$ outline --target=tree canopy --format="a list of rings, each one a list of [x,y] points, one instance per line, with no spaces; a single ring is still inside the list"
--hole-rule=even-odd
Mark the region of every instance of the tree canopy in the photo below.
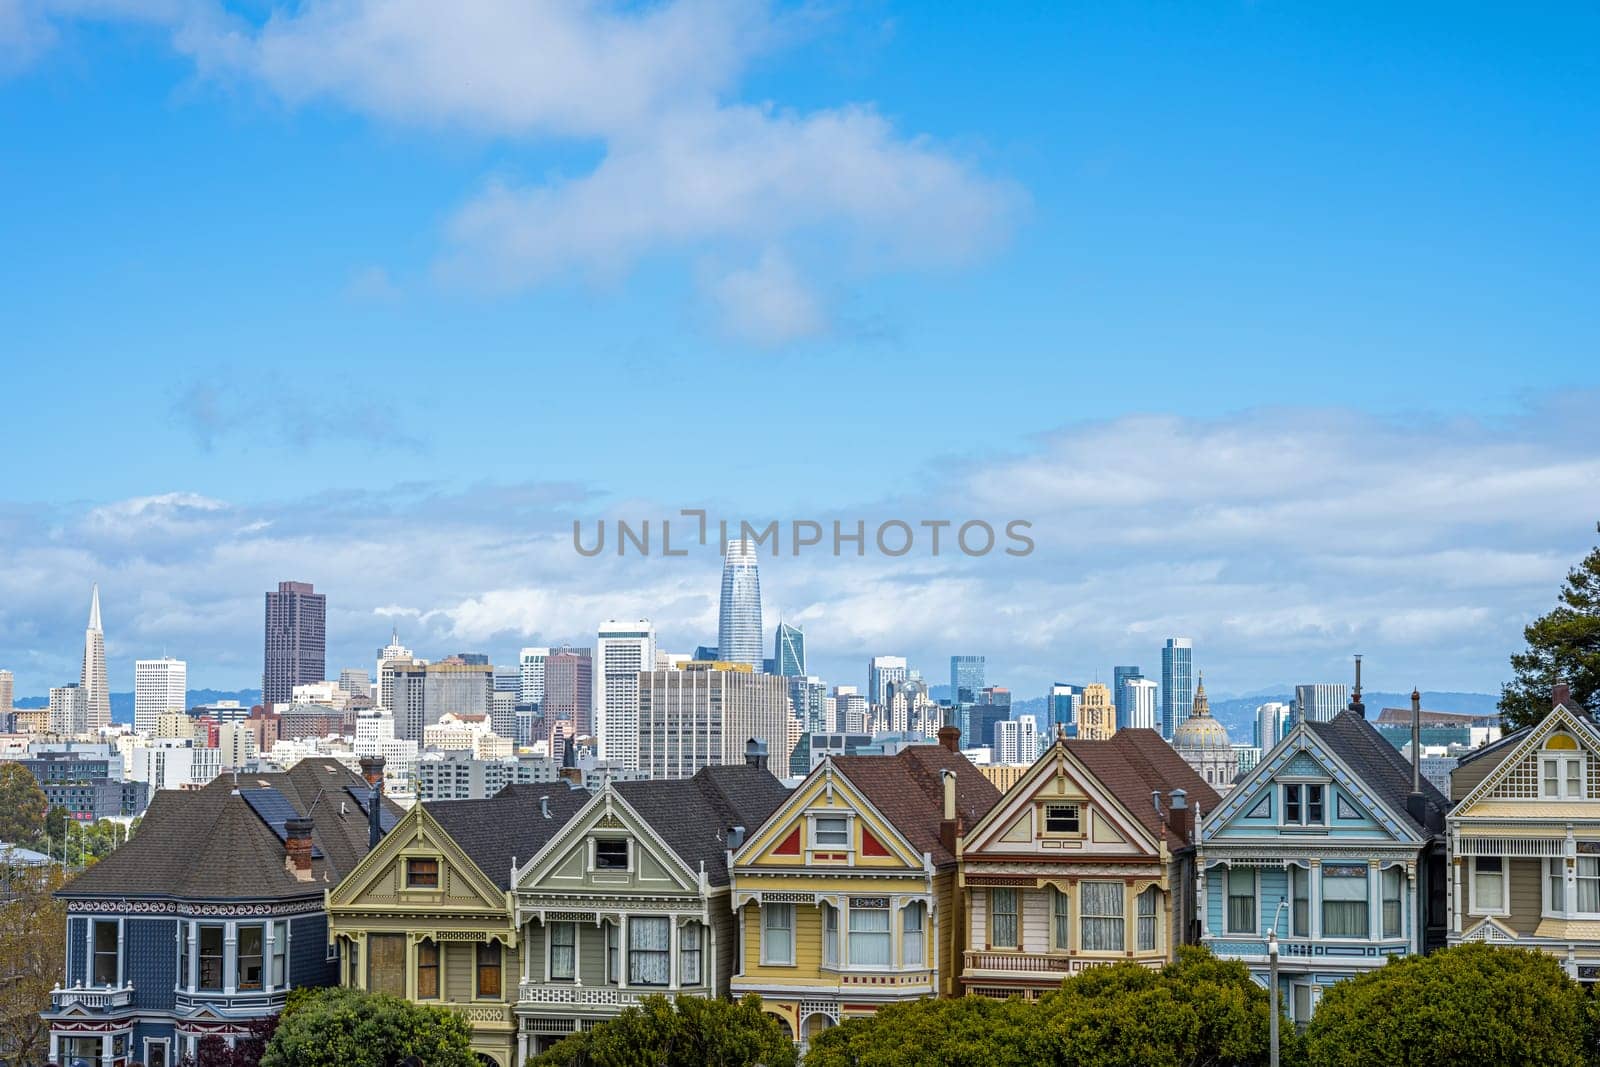
[[[1334,985],[1324,993],[1307,1034],[1311,1062],[1320,1067],[1371,1067],[1384,1062],[1429,1067],[1474,1063],[1537,1064],[1552,1067],[1581,1067],[1586,1061],[1589,1005],[1582,987],[1568,977],[1556,959],[1538,951],[1465,944],[1429,955],[1394,959],[1381,969]]]
[[[795,1048],[774,1017],[762,1010],[760,997],[749,996],[737,1001],[682,996],[675,1001],[659,995],[646,997],[638,1008],[627,1008],[617,1018],[572,1035],[528,1062],[539,1067],[770,1067],[792,1067],[796,1061]]]
[[[32,773],[19,762],[0,762],[0,842],[19,844],[31,843],[39,837],[44,829],[47,800]]]
[[[1527,649],[1510,657],[1515,679],[1503,687],[1499,705],[1508,731],[1540,721],[1550,711],[1552,687],[1559,679],[1569,683],[1572,697],[1591,711],[1600,710],[1600,545],[1569,572],[1554,609],[1534,620],[1524,630]]]
[[[444,1008],[414,1004],[400,998],[348,988],[324,988],[292,995],[260,1060],[261,1067],[389,1067],[407,1056],[416,1056],[428,1067],[479,1067],[470,1047],[470,1027],[463,1016]]]
[[[63,884],[59,866],[22,867],[0,863],[0,1062],[24,1064],[42,1062],[48,1052],[49,1026],[39,1016],[49,1008],[51,991],[65,972],[66,920],[64,905],[51,895]]]
[[[963,1067],[1020,1067],[1053,1063],[1062,1067],[1200,1067],[1265,1064],[1269,1057],[1269,997],[1239,961],[1219,961],[1203,948],[1184,947],[1175,961],[1158,972],[1131,962],[1092,968],[1063,982],[1062,988],[1031,1003],[1018,999],[998,1001],[977,997],[930,1001],[885,1008],[873,1017],[850,1021],[817,1037],[807,1057],[805,1067],[910,1067],[931,1062]],[[1281,1030],[1282,1064],[1291,1067],[1304,1063],[1303,1049],[1296,1030],[1284,1020]]]

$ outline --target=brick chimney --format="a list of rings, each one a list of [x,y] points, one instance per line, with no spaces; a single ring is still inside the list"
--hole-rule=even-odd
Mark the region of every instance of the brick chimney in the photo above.
[[[959,752],[959,742],[961,734],[960,727],[953,725],[947,725],[940,728],[937,735],[938,743],[943,747],[952,752]]]
[[[1564,681],[1559,681],[1554,684],[1552,694],[1552,706],[1568,704],[1571,700],[1570,686],[1568,682]]]
[[[1170,832],[1182,842],[1189,842],[1193,827],[1192,812],[1188,805],[1186,791],[1180,788],[1170,791],[1166,823]]]
[[[362,757],[359,762],[362,775],[369,787],[368,808],[369,832],[369,851],[377,846],[383,834],[381,823],[382,803],[384,791],[384,770],[385,762],[382,756]]]
[[[285,866],[298,880],[309,881],[311,877],[314,823],[311,819],[298,817],[285,820]]]
[[[750,767],[765,770],[769,769],[769,759],[767,745],[763,742],[751,737],[747,742],[745,749],[745,764]]]
[[[940,770],[942,785],[942,806],[940,828],[940,840],[951,853],[956,852],[956,840],[964,831],[963,821],[957,808],[957,777],[954,771],[947,769]]]

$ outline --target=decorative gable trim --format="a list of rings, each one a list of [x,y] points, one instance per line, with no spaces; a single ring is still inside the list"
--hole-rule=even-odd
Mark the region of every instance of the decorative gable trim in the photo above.
[[[1001,798],[963,837],[961,851],[963,858],[977,858],[988,844],[1029,842],[1035,840],[1030,825],[1025,836],[1016,833],[1018,826],[1025,826],[1040,790],[1047,781],[1073,781],[1096,812],[1095,822],[1107,821],[1123,841],[1157,857],[1163,845],[1071,752],[1059,739],[1003,794]],[[1111,843],[1102,832],[1091,832],[1093,842]],[[1006,859],[1016,859],[1017,853],[1006,852],[996,854]]]
[[[705,894],[709,889],[703,873],[693,870],[655,831],[607,781],[532,858],[513,871],[511,882],[513,894],[553,892],[570,895],[570,890],[545,887],[541,884],[551,870],[588,836],[592,830],[599,829],[627,832],[638,845],[648,846],[652,855],[672,876],[681,891]],[[603,890],[586,890],[588,896],[607,895]]]
[[[1494,944],[1516,944],[1519,939],[1514,933],[1493,918],[1485,918],[1459,936],[1462,942],[1480,942]]]
[[[476,907],[501,913],[507,911],[506,895],[427,811],[421,802],[415,804],[380,840],[342,881],[330,891],[328,901],[330,908],[363,909],[361,899],[391,865],[420,843],[437,852],[455,875],[463,880],[479,899],[476,903],[453,899],[448,906],[455,909]],[[386,909],[395,907],[391,902],[371,906]]]
[[[1558,731],[1574,736],[1589,758],[1588,774],[1594,774],[1594,756],[1600,752],[1600,731],[1591,720],[1570,710],[1565,704],[1558,704],[1514,746],[1498,765],[1458,802],[1450,816],[1452,821],[1471,814],[1471,807],[1494,796],[1501,785],[1533,754],[1545,747],[1545,740]]]

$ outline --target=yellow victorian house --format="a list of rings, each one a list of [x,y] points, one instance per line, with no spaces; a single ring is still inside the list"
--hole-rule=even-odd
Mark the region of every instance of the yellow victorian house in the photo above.
[[[958,731],[946,727],[938,745],[913,745],[892,756],[831,757],[820,762],[784,803],[733,852],[732,903],[738,922],[739,957],[731,984],[732,995],[759,994],[796,1040],[806,1043],[819,1032],[849,1017],[871,1014],[885,1004],[956,993],[960,959],[957,937],[964,924],[956,889],[956,838],[1000,800],[999,791],[957,749]]]
[[[520,1067],[515,1010],[522,949],[515,922],[511,886],[513,867],[534,855],[590,798],[588,793],[560,783],[509,786],[491,799],[417,804],[396,823],[344,880],[326,894],[330,936],[339,950],[342,984],[455,1009],[472,1023],[472,1047],[482,1062],[500,1067]]]

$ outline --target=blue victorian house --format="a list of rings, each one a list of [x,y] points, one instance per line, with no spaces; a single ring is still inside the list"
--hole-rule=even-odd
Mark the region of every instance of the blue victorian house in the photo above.
[[[326,931],[324,892],[350,871],[399,812],[388,800],[370,819],[368,782],[331,759],[303,760],[288,773],[224,775],[198,791],[158,791],[139,831],[127,844],[76,877],[58,893],[68,911],[66,973],[44,1017],[50,1026],[50,1056],[56,1062],[85,1061],[93,1067],[121,1067],[138,1061],[150,1067],[171,1067],[211,1034],[232,1044],[256,1022],[281,1011],[290,988],[338,984],[338,962]]]
[[[1328,985],[1382,965],[1391,957],[1425,952],[1444,944],[1446,918],[1444,825],[1448,802],[1363,716],[1359,704],[1322,723],[1295,719],[1285,737],[1237,782],[1213,812],[1203,814],[1197,857],[1201,941],[1220,957],[1242,960],[1264,987],[1269,984],[1269,933],[1275,933],[1279,951],[1279,1001],[1297,1024],[1306,1024]]]

